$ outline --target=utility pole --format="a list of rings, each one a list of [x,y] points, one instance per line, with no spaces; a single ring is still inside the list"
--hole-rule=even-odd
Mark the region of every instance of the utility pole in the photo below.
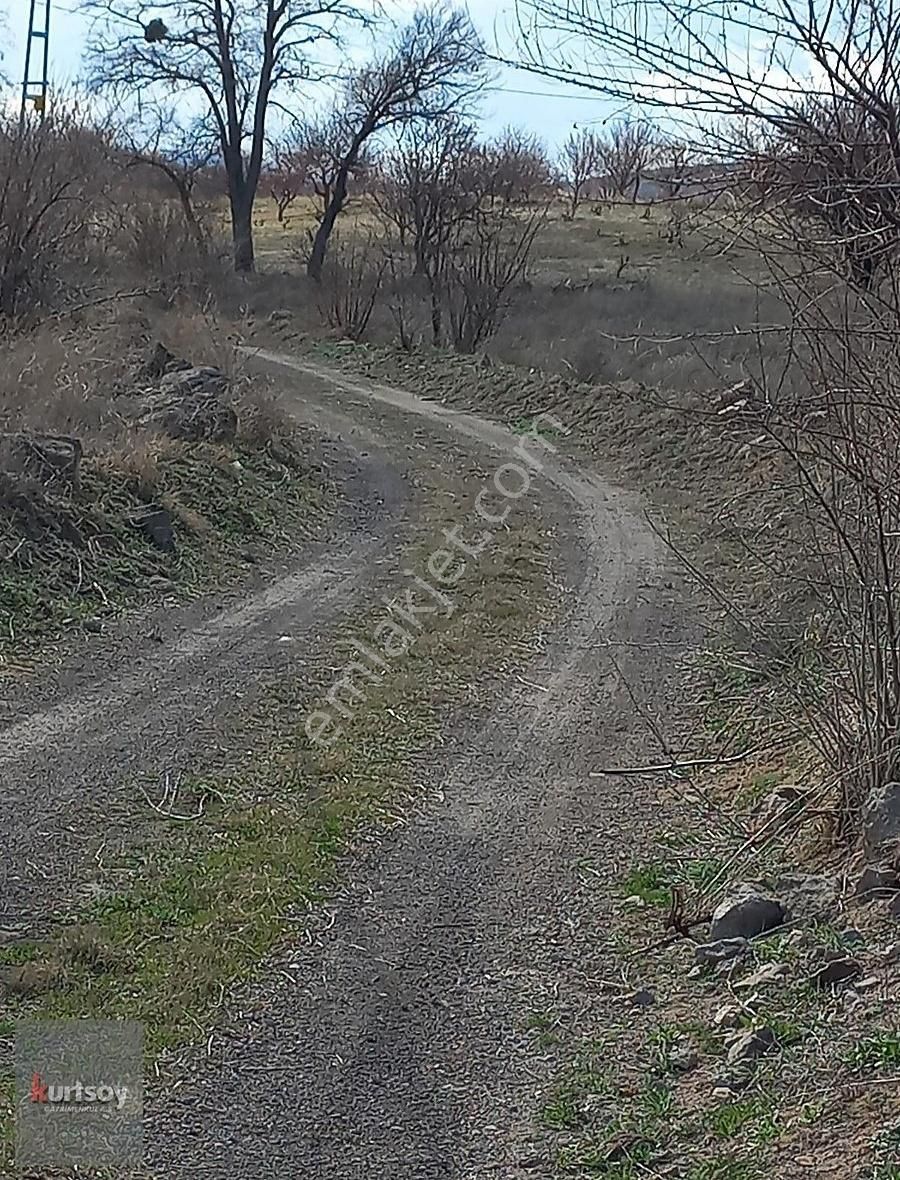
[[[47,107],[51,0],[30,0],[29,26],[26,46],[25,67],[23,84],[20,123],[24,124],[29,105],[43,117]]]

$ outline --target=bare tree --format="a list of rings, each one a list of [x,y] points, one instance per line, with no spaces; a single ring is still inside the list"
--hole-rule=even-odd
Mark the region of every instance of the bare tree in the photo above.
[[[484,75],[484,51],[480,40],[463,10],[434,8],[419,11],[402,31],[386,58],[357,71],[348,80],[345,93],[330,119],[334,141],[339,144],[339,162],[330,183],[323,215],[314,239],[308,263],[310,277],[319,278],[331,233],[348,196],[348,182],[368,141],[391,128],[418,120],[440,120],[457,110],[481,88]]]
[[[585,192],[586,185],[599,174],[603,161],[600,140],[596,133],[586,128],[573,130],[563,145],[560,156],[560,171],[563,182],[567,190],[569,201],[569,215],[574,218]]]
[[[207,246],[204,229],[196,210],[194,196],[198,181],[205,176],[218,157],[218,146],[205,122],[183,124],[171,109],[156,108],[126,127],[122,133],[126,154],[126,164],[132,168],[145,167],[155,169],[170,181],[179,199],[186,226],[198,249],[203,252]]]
[[[397,229],[401,243],[407,244],[413,256],[415,273],[426,278],[429,296],[432,343],[443,344],[447,327],[454,347],[461,351],[473,351],[495,332],[505,312],[514,285],[524,277],[535,236],[543,220],[543,208],[523,216],[516,200],[517,187],[498,186],[493,169],[485,166],[491,150],[476,145],[472,126],[461,121],[450,119],[411,126],[398,149],[386,159],[377,199],[385,219]],[[391,269],[397,282],[396,262]]]
[[[654,157],[656,148],[655,133],[648,122],[627,118],[613,123],[599,142],[601,162],[612,191],[622,199],[629,198],[633,203],[637,200],[643,178]]]
[[[273,97],[280,91],[289,92],[309,76],[314,64],[309,57],[318,41],[338,39],[343,22],[364,20],[361,10],[345,0],[157,0],[154,19],[147,21],[144,0],[82,0],[82,10],[94,18],[88,49],[93,86],[118,94],[125,102],[190,94],[199,100],[216,138],[227,178],[235,269],[242,273],[254,270],[252,214],[263,165],[267,120]]]
[[[688,177],[692,155],[690,145],[683,140],[670,137],[661,139],[658,144],[656,153],[657,167],[655,178],[662,189],[664,198],[674,200],[680,197]]]
[[[805,611],[806,659],[785,661],[797,708],[806,714],[806,729],[843,790],[842,829],[855,833],[870,790],[900,777],[900,307],[900,12],[895,4],[856,0],[712,0],[701,6],[676,0],[519,0],[523,53],[535,71],[625,101],[697,115],[698,134],[710,127],[720,158],[734,177],[731,234],[742,234],[777,285],[789,315],[776,372],[761,371],[726,410],[747,418],[755,439],[765,439],[779,458],[779,484],[792,492],[767,514],[766,528],[783,519],[787,536],[777,558]],[[756,190],[767,215],[745,199]]]
[[[506,204],[520,203],[526,205],[545,200],[553,185],[553,171],[544,145],[539,138],[515,127],[507,127],[499,136],[479,149],[485,175],[484,186],[491,201],[500,201]]]
[[[282,138],[273,147],[271,164],[266,175],[266,185],[275,204],[279,224],[283,224],[288,211],[309,184],[307,161],[302,154],[297,153],[292,139]]]
[[[302,174],[317,200],[320,223],[332,205],[340,179],[343,174],[345,190],[342,205],[346,203],[352,181],[363,178],[373,165],[367,145],[360,145],[351,166],[346,162],[351,148],[352,135],[346,123],[337,112],[333,111],[325,117],[296,121],[287,133],[286,144],[292,168],[297,175]]]
[[[460,222],[469,217],[479,194],[472,191],[466,165],[473,152],[474,127],[463,120],[449,118],[409,125],[396,149],[384,158],[375,198],[384,219],[395,228],[401,245],[411,247],[417,275],[429,275],[436,282],[442,265],[441,261]]]

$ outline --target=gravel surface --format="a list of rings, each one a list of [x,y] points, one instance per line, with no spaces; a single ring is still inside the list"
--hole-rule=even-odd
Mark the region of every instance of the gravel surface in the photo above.
[[[423,801],[402,824],[360,845],[343,866],[343,888],[258,983],[235,996],[230,1018],[209,1043],[166,1060],[150,1105],[148,1127],[150,1170],[160,1177],[265,1177],[282,1174],[327,1180],[437,1180],[548,1175],[551,1167],[530,1132],[536,1102],[549,1077],[527,1028],[528,1014],[561,1004],[574,1007],[604,976],[603,942],[613,892],[654,816],[653,792],[630,785],[600,788],[588,772],[599,763],[634,761],[649,744],[649,729],[678,724],[672,693],[678,653],[693,633],[691,610],[667,567],[667,556],[632,499],[562,462],[547,462],[541,486],[549,513],[567,520],[559,579],[567,603],[550,642],[520,674],[502,686],[492,709],[456,717],[441,748],[417,767]],[[326,413],[350,413],[388,444],[433,463],[462,445],[508,457],[517,440],[506,429],[383,386],[338,377],[315,365],[265,353],[260,362],[317,382]]]
[[[345,499],[336,529],[338,542],[316,543],[293,569],[259,571],[244,586],[185,605],[174,602],[148,613],[128,615],[95,637],[80,632],[55,652],[45,652],[43,671],[3,684],[0,716],[0,936],[40,935],[56,907],[67,910],[89,895],[100,864],[135,844],[136,807],[149,823],[155,819],[142,800],[138,783],[155,784],[193,764],[207,766],[234,746],[241,722],[265,687],[287,676],[300,676],[327,651],[328,621],[344,616],[354,599],[370,591],[379,571],[378,556],[386,550],[412,495],[403,474],[369,451],[336,438],[340,420],[325,453],[328,471],[342,486]]]

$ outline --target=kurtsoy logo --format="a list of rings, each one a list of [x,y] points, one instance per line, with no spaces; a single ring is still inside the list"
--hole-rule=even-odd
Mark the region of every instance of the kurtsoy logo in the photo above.
[[[94,1085],[86,1085],[80,1081],[65,1085],[46,1084],[39,1073],[33,1073],[29,1097],[32,1103],[52,1105],[60,1107],[87,1106],[110,1107],[114,1105],[116,1110],[121,1110],[127,1101],[129,1092],[128,1087],[104,1084]]]

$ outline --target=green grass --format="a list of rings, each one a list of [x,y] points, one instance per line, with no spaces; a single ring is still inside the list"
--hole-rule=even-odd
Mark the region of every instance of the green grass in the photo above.
[[[848,1055],[848,1064],[854,1069],[883,1069],[893,1071],[900,1071],[900,1031],[892,1031],[875,1035],[862,1040],[855,1045]]]
[[[538,1045],[542,1048],[549,1048],[559,1043],[559,1037],[554,1030],[558,1027],[558,1017],[552,1012],[546,1011],[544,1012],[533,1012],[528,1015],[525,1022],[526,1031],[533,1034]]]
[[[719,1139],[729,1140],[738,1137],[744,1142],[751,1141],[766,1143],[772,1141],[778,1134],[775,1119],[775,1102],[773,1096],[765,1093],[733,1102],[725,1103],[711,1110],[706,1118],[706,1125],[709,1131]]]

